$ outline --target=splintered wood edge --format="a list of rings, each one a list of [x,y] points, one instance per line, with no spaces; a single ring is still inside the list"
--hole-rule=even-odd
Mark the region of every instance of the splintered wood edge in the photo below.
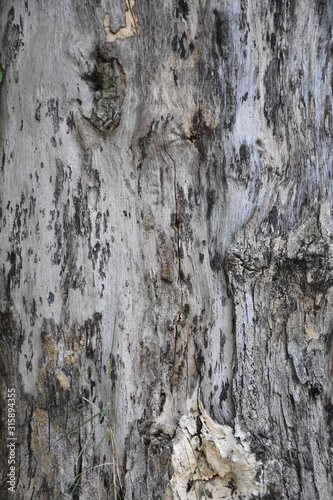
[[[139,26],[137,17],[133,10],[133,6],[135,5],[135,0],[126,0],[127,8],[125,14],[125,26],[121,27],[117,32],[113,33],[110,27],[110,16],[107,12],[105,15],[103,24],[106,36],[106,41],[111,43],[116,41],[116,40],[129,38],[137,35],[139,30]]]

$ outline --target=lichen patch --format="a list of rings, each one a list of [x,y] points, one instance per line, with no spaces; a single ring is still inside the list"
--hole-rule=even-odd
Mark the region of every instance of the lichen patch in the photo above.
[[[118,126],[120,121],[122,104],[124,95],[125,83],[125,75],[120,65],[116,59],[111,60],[113,61],[107,62],[99,61],[96,68],[95,74],[95,78],[98,88],[95,92],[92,113],[90,118],[92,123],[101,131],[108,129],[112,130]]]
[[[45,350],[49,359],[49,361],[51,365],[55,365],[57,361],[58,352],[58,348],[50,335],[46,335],[45,338],[44,344],[45,346]]]
[[[60,373],[57,373],[56,377],[59,382],[61,388],[66,389],[70,388],[69,387],[69,382],[67,378],[64,374],[63,372],[58,372]]]

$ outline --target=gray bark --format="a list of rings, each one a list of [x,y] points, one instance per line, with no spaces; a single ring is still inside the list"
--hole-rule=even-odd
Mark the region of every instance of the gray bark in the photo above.
[[[16,498],[115,498],[113,481],[124,499],[192,499],[202,486],[194,454],[198,458],[207,498],[332,499],[332,324],[333,320],[332,187],[332,96],[333,88],[332,43],[333,3],[311,0],[288,2],[256,0],[167,0],[162,2],[109,0],[70,1],[6,0],[0,4],[1,60],[4,76],[0,89],[1,151],[1,327],[0,348],[1,396],[1,498],[8,498],[7,389],[16,389]],[[75,460],[92,433],[93,423],[86,421],[107,403],[113,326],[116,317],[116,330],[112,361],[112,427],[117,414],[116,455],[106,439],[89,464],[89,452],[99,445],[106,423],[97,425],[84,453],[81,470],[75,470]],[[74,494],[68,490],[78,471],[83,473]],[[119,464],[119,479],[114,473],[115,454]],[[54,444],[55,440],[77,427],[76,431]]]

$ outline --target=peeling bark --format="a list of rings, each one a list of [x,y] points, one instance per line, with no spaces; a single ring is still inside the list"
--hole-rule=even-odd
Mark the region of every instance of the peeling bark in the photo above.
[[[1,498],[8,498],[7,401],[7,389],[16,390],[16,498],[51,498],[63,493],[66,498],[114,498],[114,481],[124,499],[163,499],[192,496],[190,470],[175,460],[181,446],[181,430],[190,436],[192,424],[199,425],[202,436],[193,438],[194,451],[206,461],[204,481],[210,494],[233,498],[327,499],[332,496],[332,323],[332,42],[333,8],[331,2],[241,0],[225,2],[210,0],[152,2],[112,0],[47,2],[6,0],[0,4],[2,81],[0,85],[1,151],[1,333],[0,340],[1,436]],[[111,425],[117,416],[117,479],[112,446],[105,439],[90,465],[85,446],[94,426],[88,420],[108,402],[111,360]],[[244,449],[256,469],[239,474],[231,455]],[[89,443],[89,452],[100,445],[106,422],[98,424]],[[220,473],[215,472],[205,440],[219,449]],[[224,458],[220,439],[223,432],[229,445]],[[77,489],[70,491],[75,475],[82,472]],[[72,429],[76,431],[54,444],[55,440]],[[112,332],[117,310],[115,346]],[[82,465],[74,462],[84,449]],[[212,490],[212,479],[224,490]],[[194,396],[197,406],[188,408]],[[180,480],[178,466],[185,472]]]

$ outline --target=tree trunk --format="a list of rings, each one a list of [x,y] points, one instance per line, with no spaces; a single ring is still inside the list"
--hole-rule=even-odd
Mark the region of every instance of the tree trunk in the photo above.
[[[1,143],[1,324],[0,353],[1,389],[1,498],[7,498],[13,477],[17,499],[96,498],[152,499],[239,498],[326,500],[332,497],[332,348],[333,306],[332,179],[333,3],[324,1],[204,0],[166,0],[4,1],[0,5],[2,81],[0,91]],[[15,428],[8,424],[15,412]]]

